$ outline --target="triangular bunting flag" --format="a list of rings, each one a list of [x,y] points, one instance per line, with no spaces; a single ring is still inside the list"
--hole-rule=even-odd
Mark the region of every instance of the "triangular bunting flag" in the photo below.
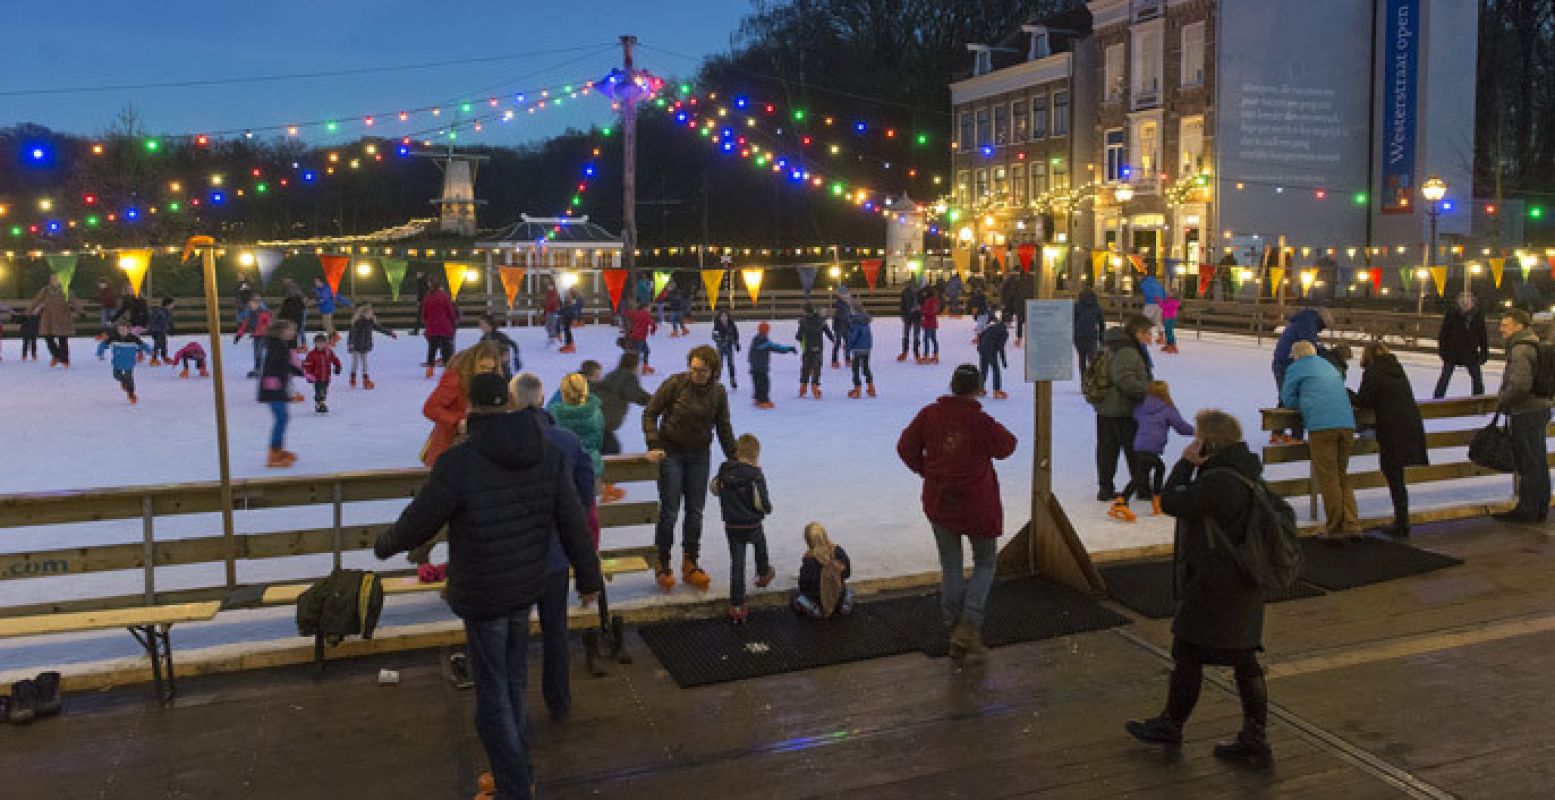
[[[284,260],[282,251],[270,249],[254,250],[254,258],[258,273],[261,291],[265,289],[269,281]]]
[[[56,276],[64,293],[67,298],[71,296],[70,285],[77,267],[78,255],[48,255],[45,259],[52,274]]]
[[[409,263],[403,259],[382,258],[380,262],[387,280],[393,301],[398,301],[404,277]]]
[[[1023,272],[1030,273],[1036,253],[1036,245],[1028,243],[1017,246],[1017,257],[1020,265]]]
[[[128,279],[135,294],[140,295],[144,279],[150,267],[150,262],[153,251],[149,249],[135,249],[120,251],[118,266],[125,274]]]
[[[882,265],[882,259],[866,259],[861,261],[861,268],[864,273],[868,287],[872,292],[875,288]]]
[[[1137,254],[1129,254],[1128,259],[1136,271],[1138,273],[1143,274],[1147,272],[1147,268],[1143,259],[1143,257]]]
[[[666,286],[668,285],[672,278],[673,273],[669,271],[661,271],[653,273],[653,284],[654,298],[656,299],[662,295]]]
[[[1438,296],[1445,296],[1445,292],[1448,269],[1445,265],[1438,267],[1431,267],[1429,271],[1434,284],[1435,284]]]
[[[503,287],[509,310],[513,308],[519,291],[522,287],[523,281],[527,271],[525,267],[503,266],[499,268],[499,277]]]
[[[1309,268],[1300,272],[1300,281],[1303,297],[1308,296],[1318,277],[1320,271],[1316,268]]]
[[[962,279],[963,283],[966,282],[970,269],[972,253],[969,249],[961,248],[957,248],[953,250],[952,257],[953,268],[956,274]]]
[[[350,261],[349,256],[337,255],[319,255],[320,260],[326,282],[332,293],[338,295],[339,283]]]
[[[1095,250],[1091,253],[1093,285],[1099,285],[1107,268],[1111,255],[1107,250]]]
[[[1368,275],[1374,293],[1380,293],[1384,275],[1384,271],[1380,268],[1364,270]]]
[[[1000,274],[1007,274],[1009,265],[1008,258],[1008,247],[1005,245],[995,245],[991,250],[991,255],[993,260],[996,264]]]
[[[630,271],[623,269],[605,269],[603,275],[609,297],[612,303],[612,308],[620,309],[622,296]],[[512,298],[510,294],[509,302],[510,308],[512,304]],[[504,285],[506,290],[506,280],[504,275]]]
[[[1215,265],[1201,264],[1198,269],[1198,294],[1201,298],[1207,295],[1215,273]]]
[[[1499,289],[1503,279],[1505,263],[1506,259],[1502,257],[1488,259],[1489,264],[1495,288]]]
[[[805,297],[809,298],[817,272],[817,268],[812,266],[801,266],[796,269]]]
[[[444,267],[450,297],[456,300],[470,270],[470,264],[461,262],[445,262]]]
[[[700,272],[707,293],[710,310],[715,310],[718,297],[725,271],[721,269],[705,269]]]
[[[1275,296],[1283,282],[1286,272],[1286,268],[1282,267],[1269,267],[1268,274],[1270,278],[1270,288],[1271,296]]]
[[[744,269],[741,273],[747,290],[753,304],[758,301],[764,273],[763,269],[757,268]]]
[[[1547,259],[1551,267],[1551,273],[1552,277],[1555,277],[1555,256],[1549,256]]]

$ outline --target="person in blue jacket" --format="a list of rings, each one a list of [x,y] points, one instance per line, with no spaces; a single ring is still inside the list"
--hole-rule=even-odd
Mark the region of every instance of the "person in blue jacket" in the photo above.
[[[1168,294],[1153,272],[1147,274],[1139,281],[1138,288],[1144,303],[1140,313],[1150,319],[1153,325],[1152,332],[1157,344],[1161,344],[1164,340],[1162,333],[1163,329],[1162,303]]]
[[[1315,348],[1320,350],[1319,334],[1332,325],[1332,314],[1327,308],[1305,308],[1291,315],[1275,346],[1271,364],[1278,392],[1282,393],[1287,371],[1293,360],[1292,349],[1295,344],[1302,341],[1310,342]],[[1287,444],[1299,442],[1302,438],[1302,429],[1298,427],[1288,432],[1271,431],[1270,444]]]
[[[1340,373],[1329,361],[1319,355],[1312,342],[1300,341],[1290,348],[1294,361],[1287,369],[1281,391],[1281,407],[1299,409],[1308,430],[1308,444],[1313,478],[1323,499],[1326,522],[1324,537],[1331,541],[1360,537],[1361,533],[1349,464],[1356,424],[1350,397]]]
[[[847,341],[846,346],[848,356],[851,361],[854,387],[847,395],[851,398],[859,398],[861,391],[861,372],[867,387],[868,397],[877,397],[870,365],[870,356],[873,340],[871,326],[872,319],[862,305],[856,302],[851,305],[847,323],[844,328]]]
[[[335,328],[333,316],[338,305],[349,308],[352,303],[347,299],[338,297],[323,278],[315,277],[314,282],[317,308],[322,318],[324,332],[332,348],[338,342],[339,338]]]
[[[115,324],[112,332],[100,342],[97,350],[98,360],[103,360],[105,351],[112,350],[112,375],[124,390],[130,403],[134,405],[137,401],[133,371],[137,362],[152,352],[152,348],[130,332],[128,319],[120,318]]]
[[[753,387],[753,400],[757,408],[770,409],[775,406],[770,400],[770,358],[772,353],[797,353],[796,348],[772,342],[769,337],[771,328],[769,323],[761,322],[758,326],[758,333],[751,341],[748,350],[748,358]]]

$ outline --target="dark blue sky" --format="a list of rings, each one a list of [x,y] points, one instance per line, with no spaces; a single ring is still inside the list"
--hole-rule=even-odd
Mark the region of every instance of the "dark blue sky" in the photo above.
[[[321,129],[303,130],[303,138],[314,143],[350,140],[365,132],[361,115],[485,98],[602,76],[621,60],[616,37],[627,32],[639,36],[638,66],[667,77],[693,74],[695,62],[649,48],[697,57],[724,51],[748,4],[739,0],[591,0],[582,3],[490,2],[433,3],[386,0],[368,3],[310,0],[110,2],[106,0],[9,0],[5,5],[8,46],[0,49],[0,127],[30,121],[72,133],[91,134],[106,130],[120,110],[132,102],[150,133],[171,134],[244,129],[337,118],[343,123],[333,136]],[[611,119],[607,100],[592,96],[486,128],[460,141],[510,145]],[[83,93],[14,95],[9,92],[334,71],[504,56],[484,63],[310,79],[181,88],[145,88]],[[404,125],[392,114],[378,117],[372,132],[389,137],[440,124],[451,116],[451,110],[435,120],[427,113]]]

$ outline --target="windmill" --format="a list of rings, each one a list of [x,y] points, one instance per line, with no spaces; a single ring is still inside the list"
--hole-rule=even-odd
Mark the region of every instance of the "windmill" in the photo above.
[[[476,207],[486,202],[475,198],[474,184],[479,163],[489,160],[489,156],[456,153],[450,145],[446,153],[432,152],[417,152],[415,156],[430,158],[435,161],[444,174],[443,195],[428,202],[440,208],[439,232],[463,236],[474,236],[477,229]]]

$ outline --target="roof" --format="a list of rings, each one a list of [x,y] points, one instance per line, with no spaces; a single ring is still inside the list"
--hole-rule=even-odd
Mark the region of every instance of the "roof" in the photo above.
[[[1051,54],[1072,52],[1076,41],[1091,34],[1091,13],[1083,4],[1058,13],[1032,17],[1024,21],[1023,25],[1040,25],[1049,28],[1049,45]],[[1017,27],[1002,39],[992,43],[992,69],[996,71],[1026,62],[1030,39],[1030,34]],[[969,53],[965,69],[959,70],[952,76],[952,83],[973,77],[972,60]]]
[[[606,247],[623,245],[621,237],[590,221],[588,216],[576,217],[532,217],[521,214],[521,220],[497,231],[476,244],[480,247],[498,247],[504,244],[525,244],[544,240],[553,244],[589,245]]]

